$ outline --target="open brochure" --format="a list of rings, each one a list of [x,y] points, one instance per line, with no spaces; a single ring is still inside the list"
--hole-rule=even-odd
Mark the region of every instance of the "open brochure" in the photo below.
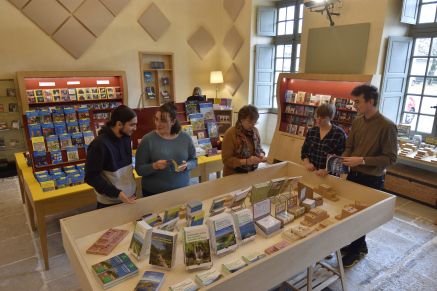
[[[335,155],[328,155],[327,161],[326,164],[326,171],[332,175],[339,177],[342,174],[348,174],[349,172],[349,167],[344,165],[343,164],[343,157]]]

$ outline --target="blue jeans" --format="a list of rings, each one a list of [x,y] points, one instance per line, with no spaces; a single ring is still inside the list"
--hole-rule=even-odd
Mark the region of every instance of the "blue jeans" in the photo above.
[[[384,186],[384,181],[385,176],[374,176],[368,175],[358,172],[350,172],[348,175],[347,180],[378,190],[382,190]],[[361,248],[366,245],[365,237],[367,237],[365,235],[352,242],[348,247],[350,252],[353,252],[359,254]]]

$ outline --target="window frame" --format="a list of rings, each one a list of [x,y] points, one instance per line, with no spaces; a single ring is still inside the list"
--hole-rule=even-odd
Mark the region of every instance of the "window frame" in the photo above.
[[[273,45],[275,46],[274,67],[273,93],[271,97],[272,99],[272,106],[271,110],[277,113],[277,79],[276,77],[277,73],[288,72],[293,73],[298,72],[299,68],[296,69],[297,58],[300,62],[300,56],[301,55],[297,56],[298,46],[300,53],[301,43],[301,39],[303,23],[303,12],[305,8],[303,4],[305,0],[284,0],[278,2],[276,6],[277,10],[276,31],[276,36],[273,37]],[[288,7],[290,6],[294,6],[294,18],[291,20],[287,20],[287,15],[285,20],[279,20],[279,10],[282,8]],[[278,27],[280,22],[286,23],[290,21],[293,21],[293,33],[286,35],[278,35],[279,31]],[[284,44],[284,52],[286,45],[291,45],[291,58],[277,57],[277,47]],[[277,70],[277,63],[278,59],[290,59],[290,71],[285,71],[283,65],[281,70]],[[300,27],[301,31],[299,34],[299,25],[300,21],[302,23]],[[300,18],[300,12],[302,8],[302,18]]]
[[[426,83],[428,78],[435,78],[437,81],[437,74],[434,76],[429,76],[428,72],[430,61],[433,58],[437,59],[437,56],[431,56],[431,52],[433,44],[433,38],[437,38],[437,6],[436,11],[435,22],[431,23],[419,23],[423,5],[430,4],[437,4],[437,0],[428,3],[424,3],[420,0],[417,20],[415,25],[411,25],[409,32],[409,36],[413,38],[413,42],[412,51],[409,62],[409,66],[404,96],[401,109],[400,110],[401,114],[399,123],[403,124],[405,114],[415,114],[417,119],[416,121],[415,128],[411,128],[411,132],[414,134],[420,134],[424,136],[428,136],[437,137],[437,108],[434,114],[434,119],[431,133],[428,133],[417,131],[420,116],[433,116],[430,114],[421,114],[420,112],[424,97],[432,97],[437,99],[437,94],[433,95],[425,94]],[[416,41],[421,38],[430,38],[430,44],[427,56],[414,56],[414,50],[416,45]],[[413,61],[418,58],[426,58],[425,75],[421,76],[412,74]],[[408,92],[411,77],[412,78],[417,78],[415,77],[424,78],[423,85],[420,94]],[[420,99],[417,111],[418,112],[412,113],[405,111],[406,104],[409,100],[408,96],[418,96]]]

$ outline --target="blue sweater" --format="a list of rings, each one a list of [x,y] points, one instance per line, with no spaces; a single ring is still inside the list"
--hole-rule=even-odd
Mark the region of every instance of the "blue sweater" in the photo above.
[[[196,151],[191,137],[186,132],[180,132],[176,138],[171,140],[164,139],[158,135],[154,130],[143,137],[136,152],[136,170],[138,175],[142,176],[142,186],[143,192],[147,192],[147,196],[160,193],[183,187],[188,186],[190,178],[189,171],[197,166]],[[186,160],[188,168],[182,172],[177,172],[171,171],[169,167],[163,170],[154,170],[152,164],[159,160],[174,160],[179,164]]]

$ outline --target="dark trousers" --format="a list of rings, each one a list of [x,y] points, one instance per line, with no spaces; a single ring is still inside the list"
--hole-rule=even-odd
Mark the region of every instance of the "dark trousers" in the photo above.
[[[347,180],[378,190],[382,190],[384,186],[384,176],[372,176],[360,173],[361,172],[350,172],[347,178]],[[362,246],[366,245],[365,237],[367,237],[365,235],[354,241],[348,246],[350,251],[350,252],[359,253]]]
[[[111,204],[105,204],[97,202],[97,209],[100,209],[108,207],[119,204],[121,203]]]

